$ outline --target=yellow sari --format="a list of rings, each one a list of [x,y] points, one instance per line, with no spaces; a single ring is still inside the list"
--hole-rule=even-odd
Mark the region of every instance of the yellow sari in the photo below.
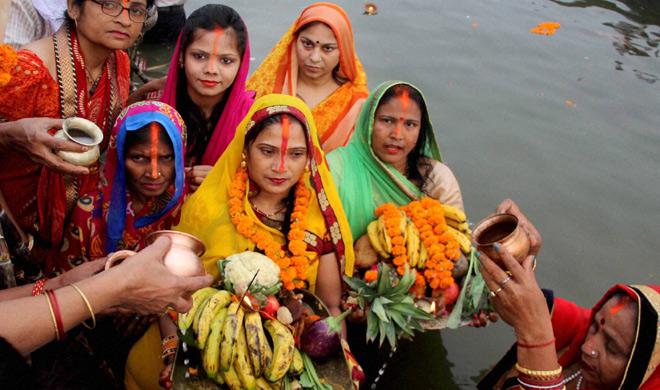
[[[234,138],[197,191],[187,199],[182,208],[180,224],[175,229],[195,235],[203,241],[207,249],[202,259],[207,272],[218,278],[217,260],[225,258],[232,254],[255,249],[255,244],[240,234],[230,219],[229,209],[230,191],[236,172],[240,166],[246,135],[255,124],[275,114],[284,112],[291,113],[303,122],[303,128],[307,133],[309,160],[309,172],[305,173],[307,187],[312,193],[306,219],[306,243],[311,244],[308,240],[329,235],[334,245],[341,272],[352,277],[354,266],[353,242],[349,225],[319,142],[313,117],[308,107],[298,98],[286,95],[272,94],[257,99],[248,113],[236,130]],[[163,367],[159,354],[160,348],[160,338],[155,324],[134,346],[128,358],[125,383],[128,389],[157,389],[159,374]],[[285,238],[282,233],[263,224],[254,213],[248,200],[246,195],[243,200],[244,210],[259,229],[271,235],[278,243],[285,244]],[[308,270],[307,280],[310,290],[314,291],[319,260],[316,256]]]
[[[247,85],[247,89],[256,91],[257,98],[270,93],[280,93],[296,96],[296,85],[298,70],[298,64],[295,48],[295,39],[299,30],[309,23],[322,22],[331,28],[336,38],[340,52],[339,77],[348,80],[311,110],[315,121],[323,150],[328,153],[336,148],[347,144],[353,132],[356,119],[368,94],[366,74],[354,48],[353,33],[350,21],[342,8],[332,3],[316,3],[306,8],[292,25],[249,79]]]

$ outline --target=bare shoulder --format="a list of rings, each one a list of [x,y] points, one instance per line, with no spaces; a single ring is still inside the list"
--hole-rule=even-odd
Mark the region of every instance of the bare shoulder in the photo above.
[[[49,36],[30,43],[22,47],[23,50],[27,50],[32,52],[38,56],[49,70],[49,71],[54,77],[55,73],[55,59],[54,48],[52,38]]]

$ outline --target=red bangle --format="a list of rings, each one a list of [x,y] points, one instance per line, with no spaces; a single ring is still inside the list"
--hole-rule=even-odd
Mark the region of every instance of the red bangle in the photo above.
[[[530,349],[546,347],[551,345],[551,344],[555,343],[556,339],[552,337],[552,339],[546,342],[538,344],[525,344],[518,341],[517,342],[517,346],[521,348],[526,348]]]
[[[56,321],[57,329],[59,340],[63,340],[66,336],[63,325],[61,314],[55,292],[51,290],[45,290],[52,304]]]
[[[34,284],[32,291],[32,296],[37,296],[43,294],[44,290],[45,283],[46,283],[48,279],[47,278],[44,278],[37,280]]]

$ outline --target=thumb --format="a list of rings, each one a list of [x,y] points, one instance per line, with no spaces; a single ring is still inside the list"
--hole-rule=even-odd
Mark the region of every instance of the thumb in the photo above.
[[[45,130],[56,129],[61,129],[63,125],[64,120],[59,118],[42,118],[40,124]]]
[[[536,258],[536,256],[534,255],[529,255],[523,260],[522,264],[523,268],[527,271],[529,271],[533,270],[535,264]]]
[[[210,286],[213,281],[213,276],[209,274],[202,276],[187,277],[183,278],[181,285],[184,291],[189,292],[193,292],[198,290],[204,287]]]
[[[151,258],[155,258],[162,264],[164,264],[165,255],[169,250],[171,246],[171,240],[167,237],[160,236],[154,243],[150,245],[139,253],[143,253],[146,257]]]

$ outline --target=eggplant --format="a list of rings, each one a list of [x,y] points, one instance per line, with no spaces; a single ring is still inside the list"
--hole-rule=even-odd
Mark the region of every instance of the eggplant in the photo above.
[[[340,347],[340,340],[342,329],[341,325],[346,316],[351,314],[352,308],[335,317],[329,316],[322,320],[316,321],[304,329],[300,340],[303,351],[311,357],[317,359],[322,359],[336,352]]]

